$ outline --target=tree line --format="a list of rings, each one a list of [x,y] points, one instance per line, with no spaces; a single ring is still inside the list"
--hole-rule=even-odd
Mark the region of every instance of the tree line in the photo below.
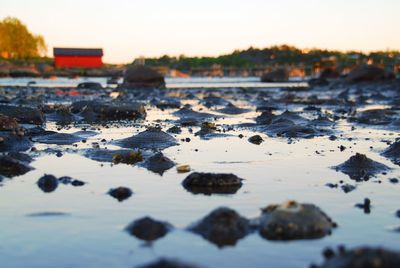
[[[46,55],[47,47],[44,39],[41,35],[37,35],[30,33],[26,25],[23,24],[19,19],[12,17],[7,17],[0,21],[0,58],[13,59],[28,59],[40,57]]]

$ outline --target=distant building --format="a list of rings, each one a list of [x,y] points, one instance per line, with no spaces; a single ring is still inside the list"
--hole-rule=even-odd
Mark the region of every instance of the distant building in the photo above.
[[[54,48],[53,52],[55,60],[55,67],[58,68],[98,68],[103,66],[102,58],[103,54],[103,50],[97,48],[93,49],[89,48]]]

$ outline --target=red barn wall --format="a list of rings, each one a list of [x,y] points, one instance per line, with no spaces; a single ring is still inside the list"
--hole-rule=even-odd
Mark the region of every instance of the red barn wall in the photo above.
[[[102,57],[100,56],[55,56],[55,66],[59,68],[61,67],[72,68],[96,68],[101,67],[103,66]]]

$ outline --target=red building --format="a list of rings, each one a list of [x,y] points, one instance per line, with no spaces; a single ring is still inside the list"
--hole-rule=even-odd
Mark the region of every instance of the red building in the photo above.
[[[60,68],[98,68],[103,66],[102,58],[103,54],[103,49],[72,48],[54,48],[53,52],[55,60],[55,67]]]

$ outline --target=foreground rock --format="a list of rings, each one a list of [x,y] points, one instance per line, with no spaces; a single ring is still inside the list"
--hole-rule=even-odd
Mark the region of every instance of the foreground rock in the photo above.
[[[357,153],[356,154],[343,163],[339,165],[334,167],[337,171],[340,171],[348,175],[352,179],[357,181],[361,181],[362,179],[367,180],[370,176],[374,176],[380,173],[382,173],[390,170],[390,168],[385,165],[370,159],[365,155]]]
[[[207,240],[215,244],[220,247],[227,246],[231,246],[236,245],[237,241],[245,237],[251,230],[249,222],[247,219],[241,216],[235,211],[231,209],[225,207],[221,207],[213,211],[203,219],[189,227],[188,230],[200,235]]]
[[[32,170],[33,170],[33,168],[29,166],[26,162],[15,159],[13,157],[7,156],[0,156],[0,175],[11,178],[17,176],[23,175]]]
[[[44,114],[39,110],[40,109],[23,106],[0,105],[0,114],[13,118],[15,118],[18,123],[33,124],[40,125],[44,123],[45,121]]]
[[[160,128],[150,128],[131,137],[117,141],[116,144],[120,146],[125,148],[136,149],[142,149],[161,150],[165,149],[169,147],[177,145],[175,138],[167,133],[163,132]]]
[[[188,175],[182,183],[183,187],[188,191],[195,194],[234,194],[241,188],[243,179],[240,178],[233,174],[213,173],[203,173],[195,172]]]
[[[32,142],[26,137],[25,136],[10,132],[0,132],[0,152],[18,152],[25,151],[31,148],[32,144]]]
[[[138,267],[141,268],[196,268],[200,267],[189,263],[185,263],[178,260],[161,258],[163,259],[161,259],[151,263],[140,266]]]
[[[394,164],[399,165],[400,165],[400,141],[396,141],[387,148],[382,154],[382,155],[391,160]]]
[[[336,252],[331,249],[325,249],[324,254],[325,260],[323,264],[319,265],[314,265],[310,267],[319,268],[359,268],[374,267],[385,268],[400,267],[400,252],[379,248],[362,247],[349,250],[343,248],[339,248],[337,252]]]
[[[154,241],[165,236],[167,233],[173,229],[172,225],[168,223],[155,220],[149,217],[144,217],[133,222],[126,227],[126,231],[130,234],[138,238],[139,239],[144,240],[149,242]]]
[[[138,64],[130,64],[125,71],[123,83],[122,88],[130,89],[141,88],[165,88],[165,81],[163,76],[156,71],[146,66]]]
[[[11,130],[19,128],[19,125],[16,119],[12,117],[2,115],[1,113],[0,115],[0,131],[9,130]]]
[[[271,205],[262,210],[262,214],[260,218],[260,234],[265,238],[271,240],[285,240],[312,239],[321,238],[330,234],[336,225],[324,212],[314,205],[310,204],[300,204],[294,201],[290,201],[279,205]]]
[[[32,138],[32,141],[45,144],[68,145],[69,145],[82,141],[82,140],[83,139],[78,136],[73,134],[63,133],[52,133],[52,134],[37,136]]]

